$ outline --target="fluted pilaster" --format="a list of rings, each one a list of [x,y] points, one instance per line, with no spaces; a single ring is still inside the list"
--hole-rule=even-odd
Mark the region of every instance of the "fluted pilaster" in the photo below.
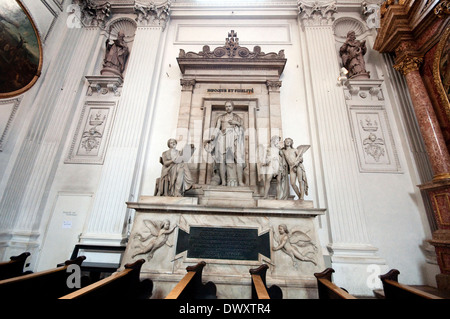
[[[80,65],[87,65],[91,54],[91,50],[95,45],[98,35],[98,29],[86,29],[75,28],[67,30],[61,48],[41,77],[45,79],[45,74],[51,74],[51,77],[46,78],[47,83],[32,102],[36,109],[29,122],[27,131],[17,155],[17,159],[12,169],[0,202],[0,208],[2,212],[0,219],[1,228],[11,232],[11,240],[17,242],[14,244],[34,245],[39,235],[38,229],[43,215],[48,193],[60,156],[71,118],[76,106],[81,89],[84,70]],[[83,42],[83,46],[78,45]]]
[[[305,37],[303,43],[307,45],[305,62],[309,65],[307,77],[311,82],[310,88],[312,96],[309,100],[317,127],[316,133],[323,171],[323,179],[326,192],[326,203],[328,210],[329,226],[331,230],[329,248],[333,262],[352,263],[385,263],[374,254],[378,249],[371,245],[368,233],[358,181],[358,167],[345,100],[342,88],[336,85],[339,70],[332,26],[336,9],[333,2],[311,5],[305,5],[299,0],[299,22],[301,26],[301,37]]]
[[[131,193],[142,135],[151,98],[149,94],[154,83],[154,74],[158,67],[156,63],[158,56],[163,29],[161,26],[139,26],[136,31],[133,48],[127,66],[121,97],[119,102],[113,130],[105,160],[101,178],[86,229],[81,237],[84,242],[101,242],[108,241],[119,243],[125,236],[127,211],[126,202],[130,200]]]

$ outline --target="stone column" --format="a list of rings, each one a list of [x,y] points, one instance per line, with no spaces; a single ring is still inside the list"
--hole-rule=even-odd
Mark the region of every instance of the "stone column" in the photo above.
[[[419,67],[424,58],[408,55],[403,55],[394,66],[396,70],[401,72],[405,76],[415,112],[428,154],[434,174],[433,180],[437,180],[450,178],[450,160],[449,153],[447,148],[437,119],[431,102],[419,71]],[[403,48],[402,44],[399,48]]]
[[[436,276],[438,288],[445,290],[450,290],[450,177],[450,157],[437,119],[431,102],[419,71],[419,67],[423,60],[421,57],[405,54],[406,47],[410,47],[414,44],[406,43],[401,43],[396,51],[398,56],[394,68],[405,76],[416,116],[434,174],[433,180],[425,184],[419,186],[421,190],[426,191],[430,199],[433,210],[436,223],[437,229],[433,234],[430,242],[435,248],[438,263],[441,273]]]
[[[336,271],[334,279],[338,283],[345,282],[346,287],[355,294],[367,295],[372,293],[370,288],[365,284],[368,275],[367,268],[369,264],[377,264],[382,265],[386,262],[376,255],[377,248],[370,243],[363,206],[362,196],[359,190],[358,179],[359,170],[347,112],[347,108],[342,88],[336,85],[340,67],[338,62],[332,25],[336,9],[334,2],[321,4],[303,4],[300,0],[299,7],[299,17],[301,44],[307,47],[304,53],[303,64],[308,66],[309,73],[305,74],[305,78],[310,79],[311,86],[307,88],[312,96],[308,101],[310,110],[313,115],[313,125],[317,125],[316,130],[318,145],[312,145],[320,158],[324,184],[328,222],[330,229],[330,242],[328,246],[333,267]]]
[[[146,140],[143,134],[145,126],[151,124],[151,112],[153,100],[151,93],[155,92],[152,88],[157,87],[159,64],[159,59],[164,42],[164,29],[169,15],[164,15],[164,6],[156,8],[141,6],[138,13],[138,24],[131,53],[127,65],[121,96],[119,103],[99,184],[85,230],[80,238],[83,243],[117,245],[122,243],[126,237],[128,211],[126,201],[136,200],[135,195],[136,176],[139,175],[141,157],[140,153],[143,147],[142,142]]]
[[[177,133],[175,137],[180,144],[179,147],[187,143],[190,137],[188,132],[190,124],[190,119],[192,99],[192,95],[195,84],[195,79],[180,79],[180,85],[182,86],[181,95],[180,107],[178,116]]]
[[[282,125],[281,120],[280,90],[282,83],[281,81],[268,80],[266,83],[268,89],[269,95],[269,103],[270,133],[270,137],[275,136],[273,135],[283,136],[281,130]]]

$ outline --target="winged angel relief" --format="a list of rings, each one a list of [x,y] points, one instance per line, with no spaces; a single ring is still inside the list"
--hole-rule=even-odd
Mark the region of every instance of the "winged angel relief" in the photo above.
[[[278,245],[272,248],[274,251],[281,250],[287,254],[291,257],[293,262],[293,266],[297,269],[298,265],[298,260],[312,263],[315,265],[317,265],[316,259],[317,247],[312,241],[312,239],[304,232],[293,227],[290,232],[285,224],[278,225],[278,234],[274,231],[274,238]]]
[[[146,259],[150,260],[153,256],[156,250],[160,248],[165,244],[172,248],[173,245],[167,241],[169,236],[177,226],[170,228],[170,220],[158,221],[144,220],[144,223],[150,232],[149,236],[143,236],[140,234],[135,234],[134,238],[145,244],[138,244],[135,248],[137,249],[132,258],[138,255],[143,254],[148,254]]]

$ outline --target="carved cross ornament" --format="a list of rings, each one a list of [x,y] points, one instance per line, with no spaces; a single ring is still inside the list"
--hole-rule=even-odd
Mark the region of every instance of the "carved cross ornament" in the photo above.
[[[237,34],[234,30],[230,30],[232,31],[228,33],[228,38],[226,38],[225,48],[228,50],[227,55],[231,57],[235,55],[236,51],[239,46],[239,39],[237,38]]]

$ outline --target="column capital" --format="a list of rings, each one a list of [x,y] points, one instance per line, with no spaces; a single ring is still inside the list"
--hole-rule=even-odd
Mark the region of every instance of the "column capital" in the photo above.
[[[450,15],[450,1],[446,0],[439,2],[437,6],[434,8],[434,12],[438,17],[439,18],[443,19]]]
[[[170,16],[171,0],[166,1],[158,4],[151,3],[147,4],[134,3],[134,11],[136,15],[136,20],[139,26],[149,26],[153,27],[160,26],[164,30],[166,26]]]
[[[73,14],[78,23],[82,23],[78,26],[81,27],[81,26],[87,27],[97,27],[104,28],[107,21],[111,15],[111,4],[108,2],[98,3],[94,1],[84,0],[73,0],[71,5],[66,9],[72,10],[69,16]]]
[[[400,72],[401,74],[406,75],[411,72],[414,71],[418,71],[423,61],[423,57],[408,55],[410,54],[405,54],[407,55],[403,55],[395,65],[393,65],[394,69]]]
[[[267,89],[268,87],[269,92],[279,92],[280,90],[281,84],[282,86],[282,81],[268,80],[266,82]]]
[[[320,26],[324,25],[331,26],[334,20],[334,16],[337,12],[336,1],[319,1],[313,2],[302,0],[298,0],[297,4],[299,13],[298,14],[299,17],[303,22],[305,26]]]
[[[116,3],[111,3],[104,0],[72,0],[72,3],[68,7],[69,16],[68,21],[72,27],[97,27],[104,29],[108,20],[117,15],[136,15],[135,21],[138,27],[160,27],[164,30],[169,19],[171,4],[171,0],[161,1],[157,3],[150,2],[146,4],[142,4],[135,1],[131,1],[127,4],[123,5]]]
[[[196,81],[195,79],[180,79],[180,84],[182,87],[182,91],[192,91],[195,85]]]

